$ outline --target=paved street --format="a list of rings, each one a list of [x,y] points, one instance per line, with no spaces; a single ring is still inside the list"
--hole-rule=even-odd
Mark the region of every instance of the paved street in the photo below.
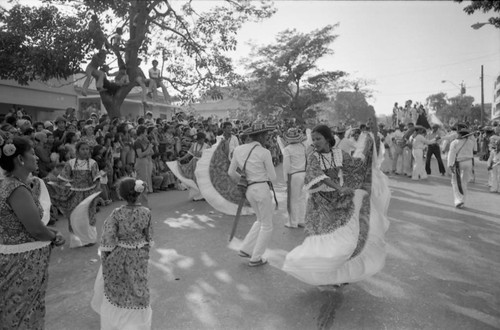
[[[155,229],[155,244],[151,254],[151,288],[153,315],[153,329],[344,329],[500,329],[500,194],[489,194],[486,186],[487,176],[485,164],[476,162],[476,183],[470,185],[470,197],[463,210],[453,208],[449,177],[438,176],[437,165],[433,164],[433,174],[427,181],[415,182],[399,176],[391,177],[390,184],[393,195],[389,211],[390,228],[386,236],[388,244],[388,257],[384,270],[369,280],[349,285],[338,292],[322,292],[287,275],[279,269],[281,257],[304,239],[302,229],[288,229],[283,226],[286,210],[284,186],[278,182],[280,208],[275,217],[275,228],[269,254],[271,265],[251,269],[236,253],[238,240],[228,246],[228,238],[233,218],[214,211],[206,202],[189,202],[186,192],[172,191],[150,195]],[[46,326],[47,330],[99,329],[99,317],[90,307],[94,281],[99,265],[96,246],[72,250],[67,248],[54,250],[51,261],[47,306]],[[248,230],[254,217],[242,217],[237,235],[240,240]],[[98,222],[99,232],[105,218],[118,203],[100,210]],[[56,225],[67,235],[67,222],[61,219]]]

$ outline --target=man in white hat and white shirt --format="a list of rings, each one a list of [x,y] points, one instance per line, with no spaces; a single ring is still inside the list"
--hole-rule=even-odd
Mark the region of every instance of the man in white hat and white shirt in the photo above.
[[[273,213],[274,213],[269,183],[277,179],[270,151],[263,146],[265,143],[268,132],[274,129],[262,123],[253,125],[242,133],[248,135],[248,142],[235,148],[227,174],[237,182],[241,179],[236,169],[241,169],[245,168],[245,173],[248,184],[246,191],[246,197],[256,214],[256,220],[245,238],[241,247],[239,254],[242,257],[250,258],[249,265],[253,267],[266,264],[267,260],[262,257],[267,247],[272,236],[273,224]]]
[[[473,152],[477,150],[477,146],[475,138],[471,135],[469,129],[463,128],[458,131],[458,138],[451,142],[448,157],[448,166],[452,173],[452,179],[451,181],[454,198],[454,204],[456,208],[463,208],[466,199],[467,191],[467,185],[472,177],[473,159]]]
[[[306,139],[305,135],[297,128],[290,128],[284,135],[284,139],[288,144],[283,151],[283,173],[285,181],[287,184],[287,202],[288,218],[285,222],[285,227],[295,228],[304,227],[307,199],[306,194],[303,189],[305,176],[305,171],[307,159],[307,146],[303,143]]]

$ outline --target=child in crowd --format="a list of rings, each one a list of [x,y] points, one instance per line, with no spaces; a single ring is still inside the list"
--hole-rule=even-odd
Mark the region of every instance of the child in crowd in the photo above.
[[[98,205],[108,206],[111,202],[109,190],[107,185],[108,183],[108,163],[106,155],[107,151],[106,148],[101,145],[96,145],[93,149],[92,154],[92,158],[97,164],[99,171],[99,178],[100,182],[101,194],[98,198]]]
[[[150,292],[148,282],[149,273],[148,266],[150,248],[153,244],[153,230],[151,212],[147,207],[141,205],[140,200],[146,188],[146,184],[142,181],[131,178],[123,178],[118,185],[119,196],[128,203],[116,208],[104,222],[102,235],[99,249],[102,263],[95,282],[93,299],[90,306],[101,316],[101,329],[151,329],[152,310],[150,304]]]
[[[114,174],[113,180],[115,183],[119,181],[122,178],[126,176],[126,173],[122,162],[120,158],[115,158],[113,164],[113,176]]]

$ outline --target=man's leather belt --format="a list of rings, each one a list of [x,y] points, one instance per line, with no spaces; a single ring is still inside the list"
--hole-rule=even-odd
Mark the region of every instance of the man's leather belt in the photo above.
[[[263,183],[269,183],[269,181],[255,181],[257,182],[252,182],[248,183],[247,187],[248,186],[250,186],[254,184]]]

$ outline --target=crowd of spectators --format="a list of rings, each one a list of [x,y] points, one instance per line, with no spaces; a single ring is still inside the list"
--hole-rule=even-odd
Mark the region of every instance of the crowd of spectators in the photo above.
[[[89,146],[91,157],[99,165],[101,194],[98,205],[106,205],[118,199],[115,187],[116,181],[125,176],[139,177],[145,175],[138,164],[143,157],[147,159],[149,171],[145,172],[148,178],[140,177],[150,184],[147,191],[152,192],[168,190],[183,190],[187,189],[175,178],[165,162],[178,160],[182,163],[188,162],[192,156],[188,152],[195,141],[204,142],[210,146],[216,143],[218,135],[222,139],[225,133],[235,135],[242,142],[240,133],[249,126],[239,120],[207,118],[190,116],[182,112],[175,115],[171,120],[155,119],[151,111],[134,121],[122,119],[110,119],[107,114],[99,116],[95,113],[91,114],[89,119],[77,119],[74,108],[68,108],[64,114],[51,121],[34,121],[20,107],[7,113],[0,126],[0,130],[7,137],[17,135],[26,136],[32,141],[38,161],[38,173],[34,174],[48,182],[56,181],[66,162],[78,156],[79,151],[77,147],[83,142]],[[273,160],[276,165],[283,159],[276,138],[281,130],[278,124],[277,130],[270,134],[267,145],[273,156]],[[149,149],[141,149],[144,140]]]

